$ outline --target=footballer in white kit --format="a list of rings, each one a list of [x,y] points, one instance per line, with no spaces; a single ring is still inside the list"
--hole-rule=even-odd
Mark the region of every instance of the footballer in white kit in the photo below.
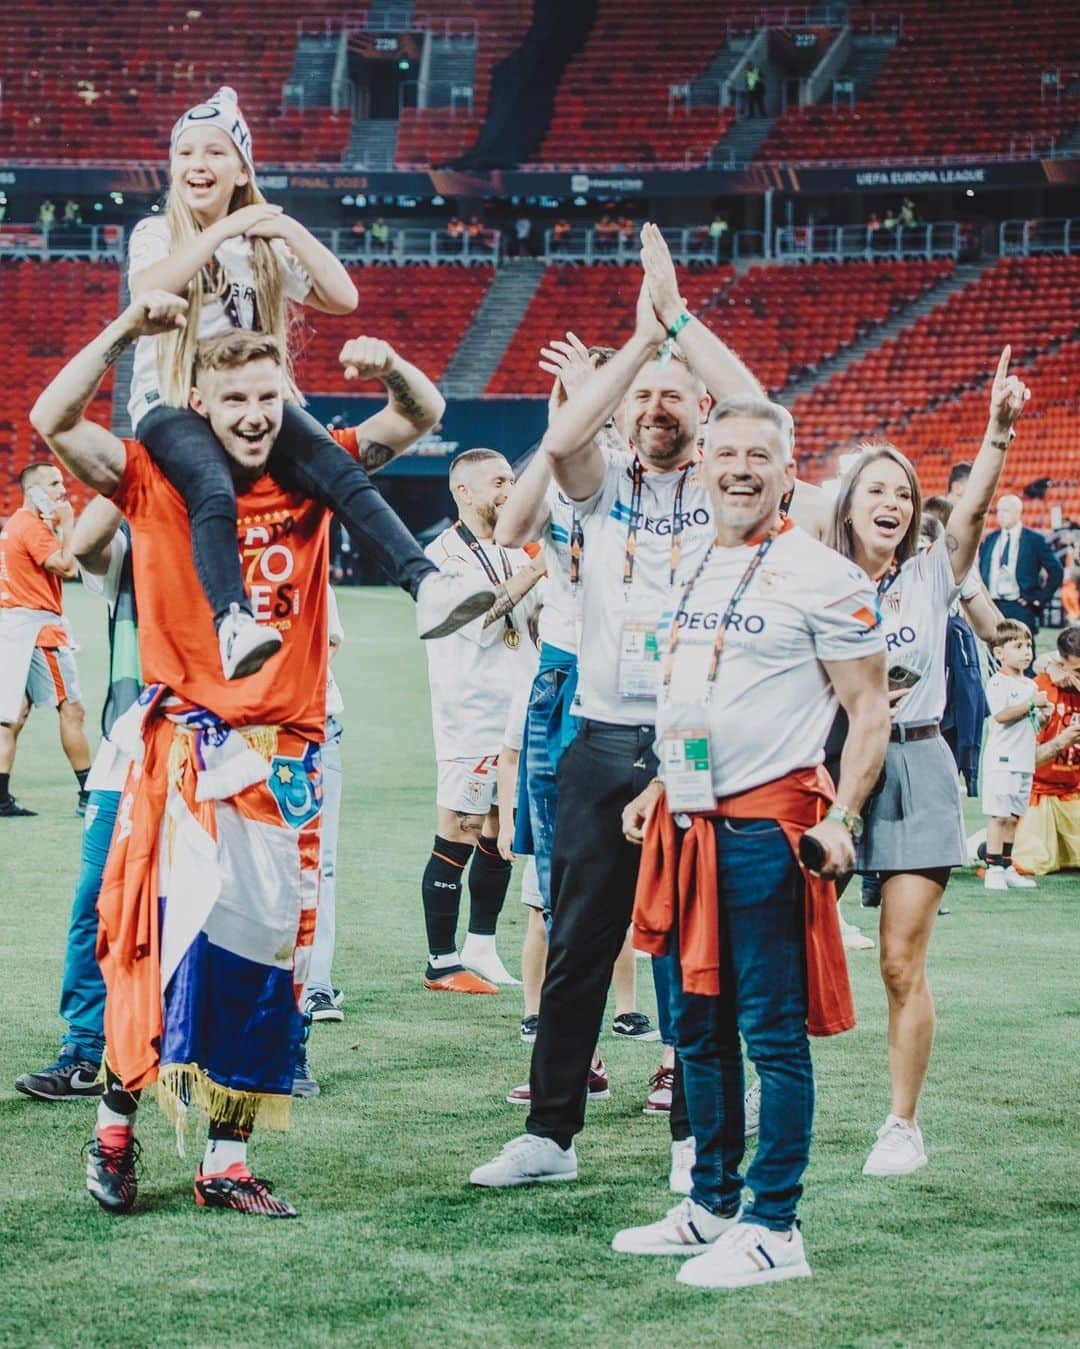
[[[424,987],[431,991],[494,995],[501,983],[513,982],[495,949],[496,924],[505,899],[512,866],[498,849],[497,767],[513,693],[529,680],[536,659],[528,624],[539,602],[533,589],[543,574],[543,560],[534,561],[524,549],[499,547],[493,536],[499,513],[515,480],[512,468],[501,453],[483,449],[465,452],[451,464],[450,483],[460,519],[427,546],[427,556],[451,573],[482,576],[499,594],[493,610],[446,637],[432,641],[427,650],[437,771],[437,827],[433,846],[421,880],[428,948]],[[463,876],[467,865],[470,907],[467,937],[459,956],[456,940]]]

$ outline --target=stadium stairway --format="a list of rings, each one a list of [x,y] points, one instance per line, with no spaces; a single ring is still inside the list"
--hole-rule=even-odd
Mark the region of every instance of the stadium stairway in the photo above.
[[[775,119],[768,117],[755,118],[743,117],[733,123],[727,133],[716,142],[710,153],[709,162],[726,162],[729,158],[738,163],[748,163],[754,159],[758,149],[767,137]]]
[[[878,72],[888,57],[895,43],[895,38],[884,41],[876,37],[863,37],[856,35],[853,39],[850,53],[844,65],[835,77],[836,81],[851,81],[856,101],[864,98]]]
[[[303,107],[331,107],[331,90],[340,41],[337,34],[320,34],[316,35],[301,35],[298,40],[288,81],[289,86],[300,86],[303,90]]]
[[[986,263],[957,265],[950,275],[931,287],[914,302],[901,308],[887,320],[861,335],[833,358],[824,360],[816,369],[785,385],[777,397],[785,406],[790,407],[795,399],[828,381],[830,377],[845,370],[868,353],[897,335],[923,315],[947,301],[950,295],[961,290],[974,281],[997,260],[993,259]]]
[[[346,165],[351,168],[361,168],[373,172],[393,170],[396,143],[399,124],[397,120],[353,118],[350,137],[344,156]]]
[[[541,259],[514,259],[496,271],[494,279],[451,359],[441,383],[442,392],[448,397],[469,398],[481,396],[500,363],[507,348],[523,319],[544,275],[546,265]]]
[[[438,37],[433,34],[429,37],[429,58],[427,107],[450,107],[454,101],[452,91],[456,88],[475,87],[477,41],[475,37],[458,36]]]

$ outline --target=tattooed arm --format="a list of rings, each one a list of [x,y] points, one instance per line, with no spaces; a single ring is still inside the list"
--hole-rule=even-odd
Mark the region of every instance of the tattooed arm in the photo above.
[[[360,337],[345,344],[339,357],[348,381],[378,379],[385,387],[389,396],[387,405],[356,428],[360,449],[359,462],[369,472],[374,472],[407,449],[439,422],[445,409],[445,401],[435,386],[421,371],[398,355],[388,343],[372,337]]]
[[[108,369],[139,336],[160,334],[173,328],[185,326],[186,301],[163,291],[147,291],[131,303],[126,311],[75,356],[42,392],[30,413],[30,422],[55,454],[78,479],[102,495],[110,495],[118,485],[127,461],[123,443],[102,425],[86,420],[85,413]]]
[[[484,617],[483,627],[488,627],[505,616],[530,592],[546,573],[546,565],[542,551],[538,556],[512,575],[506,582],[497,588],[497,598],[495,604],[489,609]]]

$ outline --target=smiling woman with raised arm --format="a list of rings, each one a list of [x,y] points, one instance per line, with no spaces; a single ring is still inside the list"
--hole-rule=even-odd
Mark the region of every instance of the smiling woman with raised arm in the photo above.
[[[927,1164],[916,1112],[934,1037],[935,1010],[926,975],[926,955],[933,922],[952,867],[965,864],[966,852],[956,765],[939,732],[945,701],[945,649],[948,612],[974,561],[984,522],[1029,391],[1019,378],[1008,374],[1010,348],[1004,348],[993,379],[989,423],[964,496],[952,512],[946,531],[928,550],[918,551],[922,495],[914,468],[901,452],[888,443],[868,444],[843,479],[834,514],[834,547],[861,567],[876,585],[885,630],[893,723],[881,790],[872,798],[857,853],[856,870],[882,873],[883,891],[880,926],[880,964],[889,1004],[888,1049],[892,1097],[889,1113],[863,1169],[866,1176],[906,1175]]]

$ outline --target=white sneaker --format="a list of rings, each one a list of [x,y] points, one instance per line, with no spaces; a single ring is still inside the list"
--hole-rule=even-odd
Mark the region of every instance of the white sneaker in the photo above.
[[[234,680],[256,673],[269,658],[278,651],[282,643],[282,634],[275,628],[257,623],[254,618],[234,603],[218,629],[220,657],[223,672],[226,680]]]
[[[1028,889],[1037,888],[1036,881],[1027,876],[1022,875],[1016,870],[1015,866],[1011,865],[1005,869],[1005,878],[1007,887],[1010,888]]]
[[[519,986],[522,982],[507,971],[496,950],[494,937],[468,934],[461,948],[461,963],[490,982],[496,984],[510,986]]]
[[[559,1181],[577,1180],[577,1162],[573,1144],[567,1149],[561,1149],[554,1140],[529,1134],[524,1134],[509,1141],[495,1159],[474,1169],[470,1175],[470,1184],[485,1187],[512,1187]]]
[[[1009,888],[1006,869],[999,866],[991,866],[986,869],[984,880],[984,888],[988,891],[1004,892]]]
[[[684,1264],[677,1273],[677,1281],[687,1285],[709,1288],[730,1288],[760,1284],[810,1276],[811,1270],[806,1260],[803,1239],[797,1227],[784,1234],[750,1222],[739,1222],[722,1234],[707,1251]]]
[[[669,1190],[674,1194],[689,1195],[692,1187],[691,1174],[696,1158],[696,1142],[692,1135],[683,1140],[673,1140],[671,1144],[671,1164],[669,1176]]]
[[[744,1101],[744,1137],[750,1137],[756,1135],[759,1129],[761,1100],[761,1087],[760,1080],[756,1080],[745,1092]]]
[[[839,922],[843,945],[847,949],[873,949],[875,945],[874,941],[866,935],[854,924],[849,922],[840,914]]]
[[[927,1164],[928,1159],[924,1149],[921,1131],[917,1127],[913,1128],[895,1115],[889,1115],[877,1135],[877,1140],[868,1157],[862,1172],[865,1176],[884,1177],[910,1174]]]
[[[726,1231],[740,1220],[741,1209],[729,1217],[717,1216],[691,1199],[687,1198],[667,1212],[664,1218],[650,1225],[623,1229],[616,1234],[612,1242],[612,1250],[621,1253],[645,1255],[668,1255],[679,1256],[696,1255],[708,1248]]]
[[[423,640],[440,638],[451,634],[489,610],[497,598],[496,591],[489,585],[481,585],[475,577],[453,570],[445,569],[428,575],[421,583],[416,598],[416,619],[418,635]]]

